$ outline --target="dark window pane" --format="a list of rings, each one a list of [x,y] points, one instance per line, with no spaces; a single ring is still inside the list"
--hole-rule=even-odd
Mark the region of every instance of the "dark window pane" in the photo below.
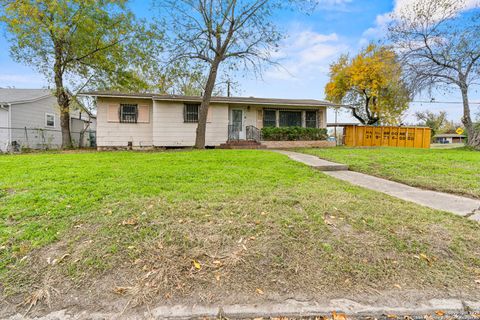
[[[317,112],[315,111],[306,111],[306,127],[309,128],[317,128]]]
[[[280,111],[280,127],[292,127],[296,126],[301,127],[302,125],[302,115],[301,111]]]
[[[274,110],[264,110],[263,119],[263,126],[266,127],[276,127],[276,111]]]
[[[120,122],[125,123],[135,123],[137,122],[138,114],[138,105],[136,104],[121,104],[120,107]]]
[[[194,123],[198,122],[199,104],[185,104],[184,111],[184,122],[193,123]]]
[[[55,125],[54,115],[47,114],[46,117],[46,126],[52,127],[56,126]]]

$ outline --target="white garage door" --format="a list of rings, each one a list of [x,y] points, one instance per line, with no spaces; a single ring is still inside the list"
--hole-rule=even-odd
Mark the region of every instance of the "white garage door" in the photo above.
[[[0,151],[5,151],[7,145],[8,139],[8,129],[5,128],[8,127],[8,111],[4,110],[5,109],[0,109]]]

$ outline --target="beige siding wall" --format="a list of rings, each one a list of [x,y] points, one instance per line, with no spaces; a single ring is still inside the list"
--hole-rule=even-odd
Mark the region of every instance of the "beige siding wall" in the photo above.
[[[153,116],[153,141],[155,146],[193,146],[195,142],[197,123],[185,123],[183,118],[184,104],[180,102],[155,102]],[[223,104],[212,104],[209,109],[209,114],[207,122],[206,135],[206,146],[217,146],[227,141],[228,137],[228,106]]]
[[[132,142],[134,147],[148,147],[153,145],[153,114],[152,101],[147,99],[130,99],[108,98],[98,98],[97,109],[97,146],[102,147],[126,147],[128,142]],[[140,106],[149,106],[149,121],[142,123],[120,123],[118,118],[109,118],[108,116],[109,106],[118,106],[122,103],[137,104]]]

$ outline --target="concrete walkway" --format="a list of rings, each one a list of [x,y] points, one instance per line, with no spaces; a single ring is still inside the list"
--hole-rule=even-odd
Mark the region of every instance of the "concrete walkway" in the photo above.
[[[348,170],[348,165],[340,164],[321,159],[315,156],[311,155],[294,152],[282,150],[272,150],[272,151],[283,154],[289,156],[293,160],[303,163],[315,169],[322,171],[337,171]]]
[[[328,175],[368,189],[384,193],[397,198],[435,209],[449,212],[475,220],[480,222],[480,200],[473,199],[445,193],[420,189],[384,179],[375,177],[358,172],[348,171],[345,165],[338,164],[320,159],[314,156],[288,151],[278,151],[274,151],[280,153],[287,155],[293,160],[303,163],[317,169],[324,171]],[[327,170],[322,170],[323,167],[327,167]]]

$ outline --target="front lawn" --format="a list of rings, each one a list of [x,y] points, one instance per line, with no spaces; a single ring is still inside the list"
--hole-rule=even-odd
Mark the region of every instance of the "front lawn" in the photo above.
[[[340,147],[325,149],[303,149],[298,151],[315,155],[321,158],[341,163],[348,164],[351,170],[357,171],[419,187],[434,190],[465,195],[475,198],[480,198],[480,152],[464,148],[450,149],[424,149],[402,148],[355,148]]]
[[[44,302],[51,302],[51,309],[70,308],[96,310],[182,302],[201,303],[232,303],[278,301],[288,298],[323,300],[336,297],[359,297],[383,299],[458,296],[479,299],[480,257],[480,226],[476,223],[454,215],[429,209],[350,185],[290,160],[286,156],[266,151],[241,151],[213,150],[202,151],[150,153],[120,152],[108,153],[38,154],[0,157],[0,311],[0,317],[18,308],[24,310],[38,301],[31,313],[46,313]]]

